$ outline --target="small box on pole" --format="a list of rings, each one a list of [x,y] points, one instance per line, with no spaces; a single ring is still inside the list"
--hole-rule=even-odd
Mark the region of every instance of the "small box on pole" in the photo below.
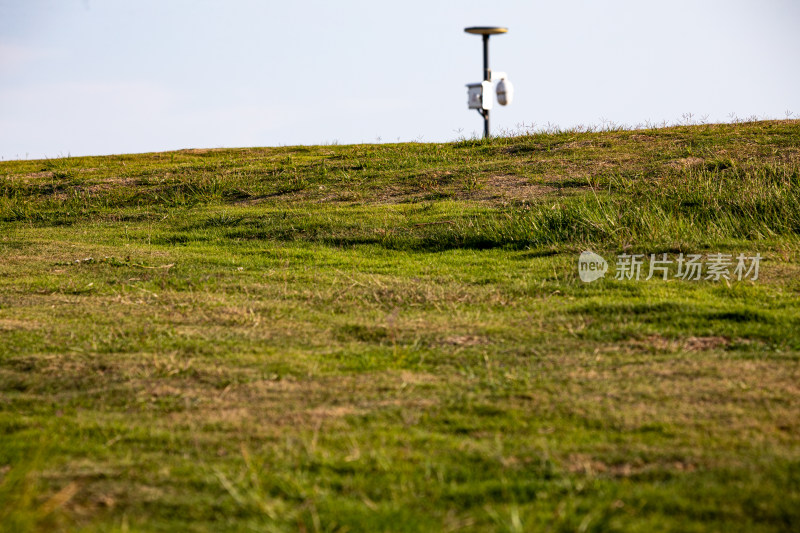
[[[467,84],[468,92],[468,109],[488,110],[492,109],[493,104],[492,93],[492,82],[484,81],[480,83]]]

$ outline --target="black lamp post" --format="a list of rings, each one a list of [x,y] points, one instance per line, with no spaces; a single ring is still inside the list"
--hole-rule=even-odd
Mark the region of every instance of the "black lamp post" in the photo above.
[[[491,75],[491,71],[489,67],[489,54],[488,50],[489,44],[489,39],[490,35],[507,33],[508,29],[504,27],[469,27],[464,30],[467,33],[481,35],[483,43],[483,81],[492,82]],[[484,138],[488,138],[490,134],[489,109],[483,108],[478,110],[484,119]],[[483,99],[492,96],[484,94]]]

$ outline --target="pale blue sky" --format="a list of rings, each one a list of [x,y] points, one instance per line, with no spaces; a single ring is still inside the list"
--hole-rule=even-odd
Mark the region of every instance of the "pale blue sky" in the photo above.
[[[711,121],[728,121],[731,113],[743,117],[783,118],[787,109],[800,117],[800,2],[792,0],[596,1],[364,1],[128,0],[0,0],[0,157],[7,159],[156,151],[193,147],[277,146],[299,144],[421,141],[448,141],[482,132],[481,116],[467,109],[465,83],[481,81],[481,38],[463,33],[465,25],[505,25],[510,32],[491,39],[491,67],[508,73],[515,86],[515,102],[493,111],[493,131],[516,130],[525,124],[569,126],[607,121],[626,124],[678,122],[686,112]]]

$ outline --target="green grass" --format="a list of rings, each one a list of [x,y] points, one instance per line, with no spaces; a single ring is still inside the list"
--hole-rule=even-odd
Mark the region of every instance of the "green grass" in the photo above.
[[[570,131],[454,143],[194,150],[167,153],[0,162],[0,531],[747,531],[796,531],[800,519],[800,121],[782,121],[601,132]],[[758,253],[763,257],[757,281],[616,280],[612,273],[589,285],[578,279],[577,258],[587,248],[612,260],[619,253]]]

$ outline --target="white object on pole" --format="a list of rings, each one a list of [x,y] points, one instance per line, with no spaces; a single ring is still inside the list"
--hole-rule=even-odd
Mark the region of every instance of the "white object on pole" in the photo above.
[[[496,89],[498,103],[504,106],[510,104],[513,99],[513,92],[514,90],[513,85],[508,78],[507,74],[505,72],[497,71],[492,71],[491,76],[492,82],[497,82]]]
[[[489,110],[493,108],[492,87],[492,82],[488,81],[482,81],[484,82],[467,84],[468,92],[468,109],[478,109]]]
[[[492,89],[493,81],[497,83],[496,88],[496,92],[498,103],[503,106],[508,105],[513,101],[514,89],[513,85],[508,78],[506,72],[492,72],[491,77],[491,81],[485,81],[478,83],[472,83],[465,85],[468,89],[468,109],[489,110],[493,107]]]
[[[508,79],[501,79],[497,85],[496,91],[497,95],[498,102],[503,106],[507,105],[511,103],[513,99],[514,90],[513,85]]]
[[[467,84],[468,92],[468,109],[482,109],[481,105],[481,101],[482,83],[473,83]]]
[[[482,89],[481,103],[484,110],[488,110],[492,109],[493,105],[492,88],[492,82],[488,81],[484,81],[481,83]]]

